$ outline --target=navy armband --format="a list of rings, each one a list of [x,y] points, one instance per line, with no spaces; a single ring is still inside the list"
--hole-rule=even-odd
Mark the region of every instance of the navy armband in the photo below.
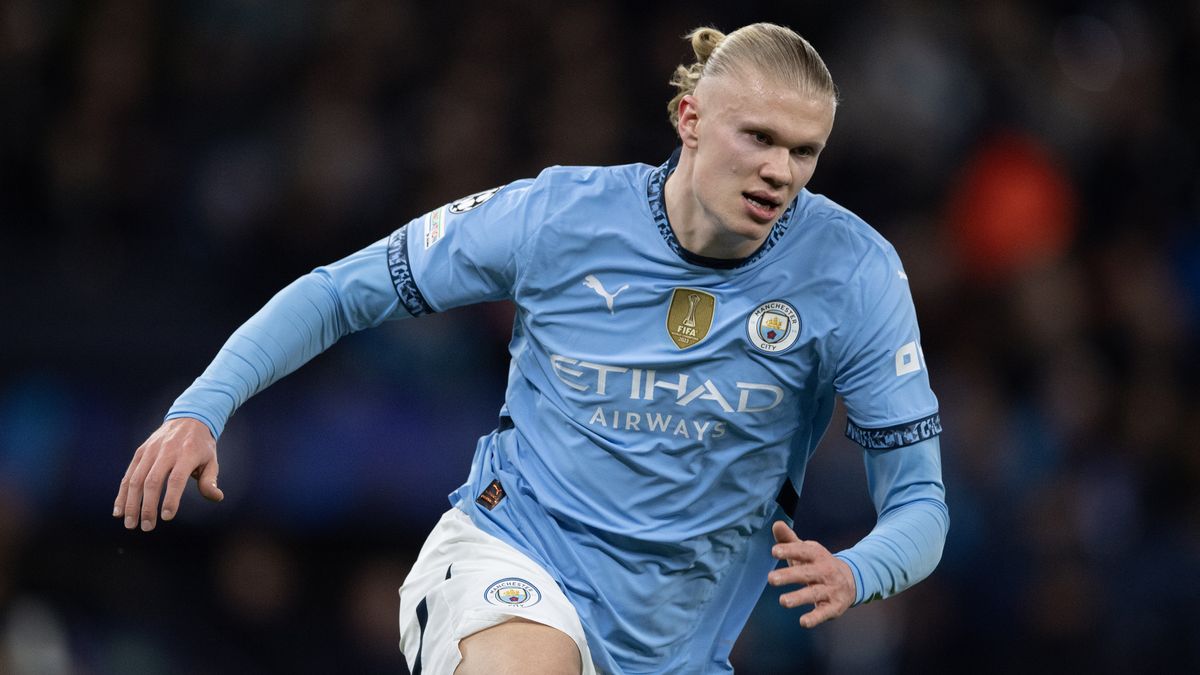
[[[401,302],[410,315],[414,317],[434,313],[433,308],[429,305],[418,287],[412,274],[407,251],[407,235],[408,225],[395,231],[388,240],[387,262],[392,282]]]
[[[851,420],[847,420],[846,436],[868,450],[889,450],[912,445],[936,436],[943,432],[939,414],[935,413],[927,417],[911,422],[884,428],[875,429],[860,427]]]

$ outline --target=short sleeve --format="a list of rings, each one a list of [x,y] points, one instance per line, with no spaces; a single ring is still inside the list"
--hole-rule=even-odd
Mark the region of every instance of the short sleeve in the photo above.
[[[871,247],[860,263],[853,282],[857,299],[846,343],[839,358],[835,387],[846,403],[848,414],[847,436],[868,450],[885,450],[907,446],[938,435],[941,431],[937,400],[931,389],[919,333],[917,318],[906,275],[895,251],[889,247]]]
[[[526,245],[544,218],[541,184],[537,180],[527,179],[471,195],[440,207],[404,225],[389,236],[387,260],[392,282],[405,309],[415,317],[473,303],[510,298],[522,268]]]

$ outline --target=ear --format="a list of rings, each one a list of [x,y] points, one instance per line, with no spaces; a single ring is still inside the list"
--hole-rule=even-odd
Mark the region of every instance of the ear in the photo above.
[[[679,103],[679,119],[677,131],[684,147],[695,148],[698,143],[698,135],[697,131],[699,120],[699,111],[696,96],[689,94],[682,97]]]

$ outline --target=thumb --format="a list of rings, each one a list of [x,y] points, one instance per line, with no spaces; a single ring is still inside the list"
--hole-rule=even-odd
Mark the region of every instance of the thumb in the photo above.
[[[788,526],[786,522],[780,520],[773,522],[772,532],[777,543],[788,543],[801,541],[792,528]]]
[[[224,499],[223,491],[217,487],[217,480],[219,469],[218,463],[214,460],[205,465],[201,474],[198,480],[198,485],[201,495],[210,501],[219,502]]]

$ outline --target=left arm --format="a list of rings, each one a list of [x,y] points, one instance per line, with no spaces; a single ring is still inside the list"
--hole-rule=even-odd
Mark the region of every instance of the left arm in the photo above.
[[[949,517],[942,480],[939,437],[935,436],[913,445],[891,450],[864,450],[868,484],[878,519],[873,530],[856,545],[836,555],[847,563],[853,571],[856,585],[855,605],[891,596],[926,578],[940,561],[949,526]]]
[[[877,515],[876,526],[858,544],[835,555],[816,542],[802,541],[783,522],[775,522],[773,555],[790,566],[772,571],[767,579],[771,585],[804,584],[804,588],[781,595],[781,603],[788,608],[813,603],[814,609],[801,617],[801,624],[808,628],[841,615],[851,606],[897,593],[929,575],[940,560],[949,522],[944,496],[938,436],[942,432],[937,402],[929,384],[913,301],[900,260],[892,247],[863,225],[850,222],[846,230],[863,236],[849,239],[848,258],[855,260],[853,272],[848,274],[841,334],[833,337],[834,387],[846,404],[848,419],[846,435],[864,448],[868,484]]]
[[[804,584],[803,588],[780,595],[781,605],[791,608],[811,603],[815,607],[800,618],[801,625],[810,628],[841,615],[851,606],[893,595],[927,577],[939,562],[949,526],[949,519],[941,476],[939,437],[935,436],[907,446],[888,450],[868,450],[864,451],[869,489],[878,515],[875,528],[856,545],[835,555],[817,542],[800,540],[791,528],[781,521],[774,523],[773,530],[777,543],[772,552],[777,559],[788,561],[789,566],[772,571],[767,580],[773,586]]]

